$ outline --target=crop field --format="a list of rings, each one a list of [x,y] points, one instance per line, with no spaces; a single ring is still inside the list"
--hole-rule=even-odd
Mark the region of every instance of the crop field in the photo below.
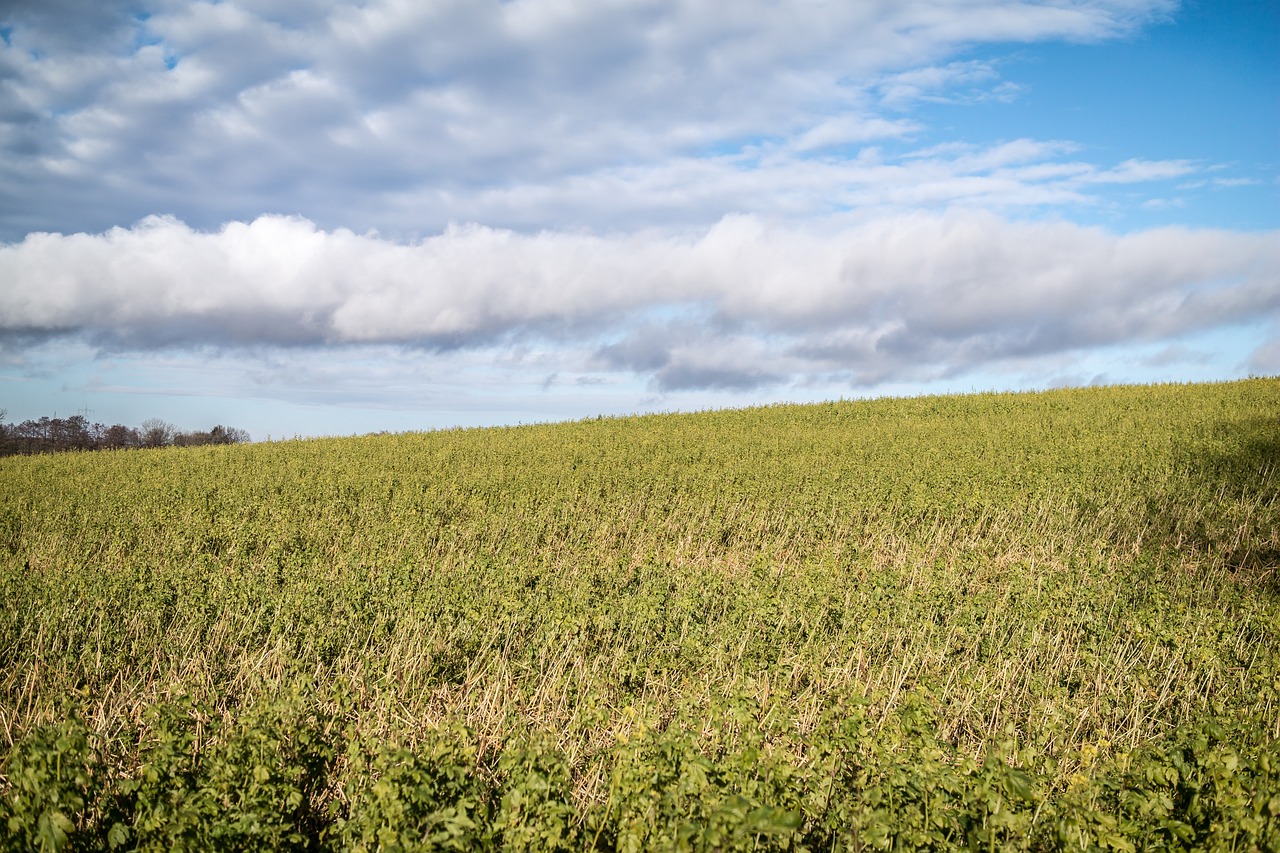
[[[63,454],[0,461],[0,850],[577,850],[1280,849],[1280,379],[847,402],[543,425],[227,446]]]

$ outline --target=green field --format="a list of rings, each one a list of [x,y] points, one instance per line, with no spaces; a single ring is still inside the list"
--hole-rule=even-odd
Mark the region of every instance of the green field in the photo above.
[[[1067,849],[1280,849],[1280,378],[1209,385],[1169,385],[832,403],[544,425],[216,447],[67,454],[0,461],[0,849],[652,850]]]

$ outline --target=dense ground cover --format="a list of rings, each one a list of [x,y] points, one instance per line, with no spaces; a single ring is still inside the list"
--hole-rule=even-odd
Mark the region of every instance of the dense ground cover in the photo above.
[[[1,849],[657,849],[1279,849],[1280,830],[1280,379],[1209,385],[1133,387],[837,403],[497,429],[0,460],[0,821]]]

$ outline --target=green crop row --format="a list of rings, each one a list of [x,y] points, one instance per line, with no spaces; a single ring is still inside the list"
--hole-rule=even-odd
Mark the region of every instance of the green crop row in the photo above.
[[[1111,760],[1103,773],[1075,779],[1063,791],[1005,742],[978,761],[937,738],[938,721],[927,701],[911,696],[887,719],[870,713],[864,703],[832,707],[802,738],[786,704],[740,696],[696,713],[683,708],[669,720],[653,719],[617,743],[600,797],[583,802],[574,797],[574,765],[549,732],[528,733],[501,744],[488,743],[459,721],[444,722],[413,740],[351,738],[340,692],[335,705],[297,691],[287,698],[260,703],[229,723],[213,709],[181,701],[151,707],[140,730],[109,743],[74,714],[25,738],[10,758],[10,788],[0,806],[8,834],[0,850],[62,849],[215,850],[764,850],[944,849],[1269,850],[1280,846],[1280,747],[1260,740],[1257,721],[1240,721],[1230,732],[1213,723],[1198,725]]]
[[[835,403],[508,428],[0,460],[0,832],[14,849],[890,849],[1276,849],[1280,799],[1280,379],[1241,382]]]

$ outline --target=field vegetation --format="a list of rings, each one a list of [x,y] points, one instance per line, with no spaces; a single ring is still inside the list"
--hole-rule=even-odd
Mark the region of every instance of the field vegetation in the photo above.
[[[358,438],[4,458],[0,464],[0,850],[212,849],[457,850],[1280,849],[1280,379],[850,402]]]

